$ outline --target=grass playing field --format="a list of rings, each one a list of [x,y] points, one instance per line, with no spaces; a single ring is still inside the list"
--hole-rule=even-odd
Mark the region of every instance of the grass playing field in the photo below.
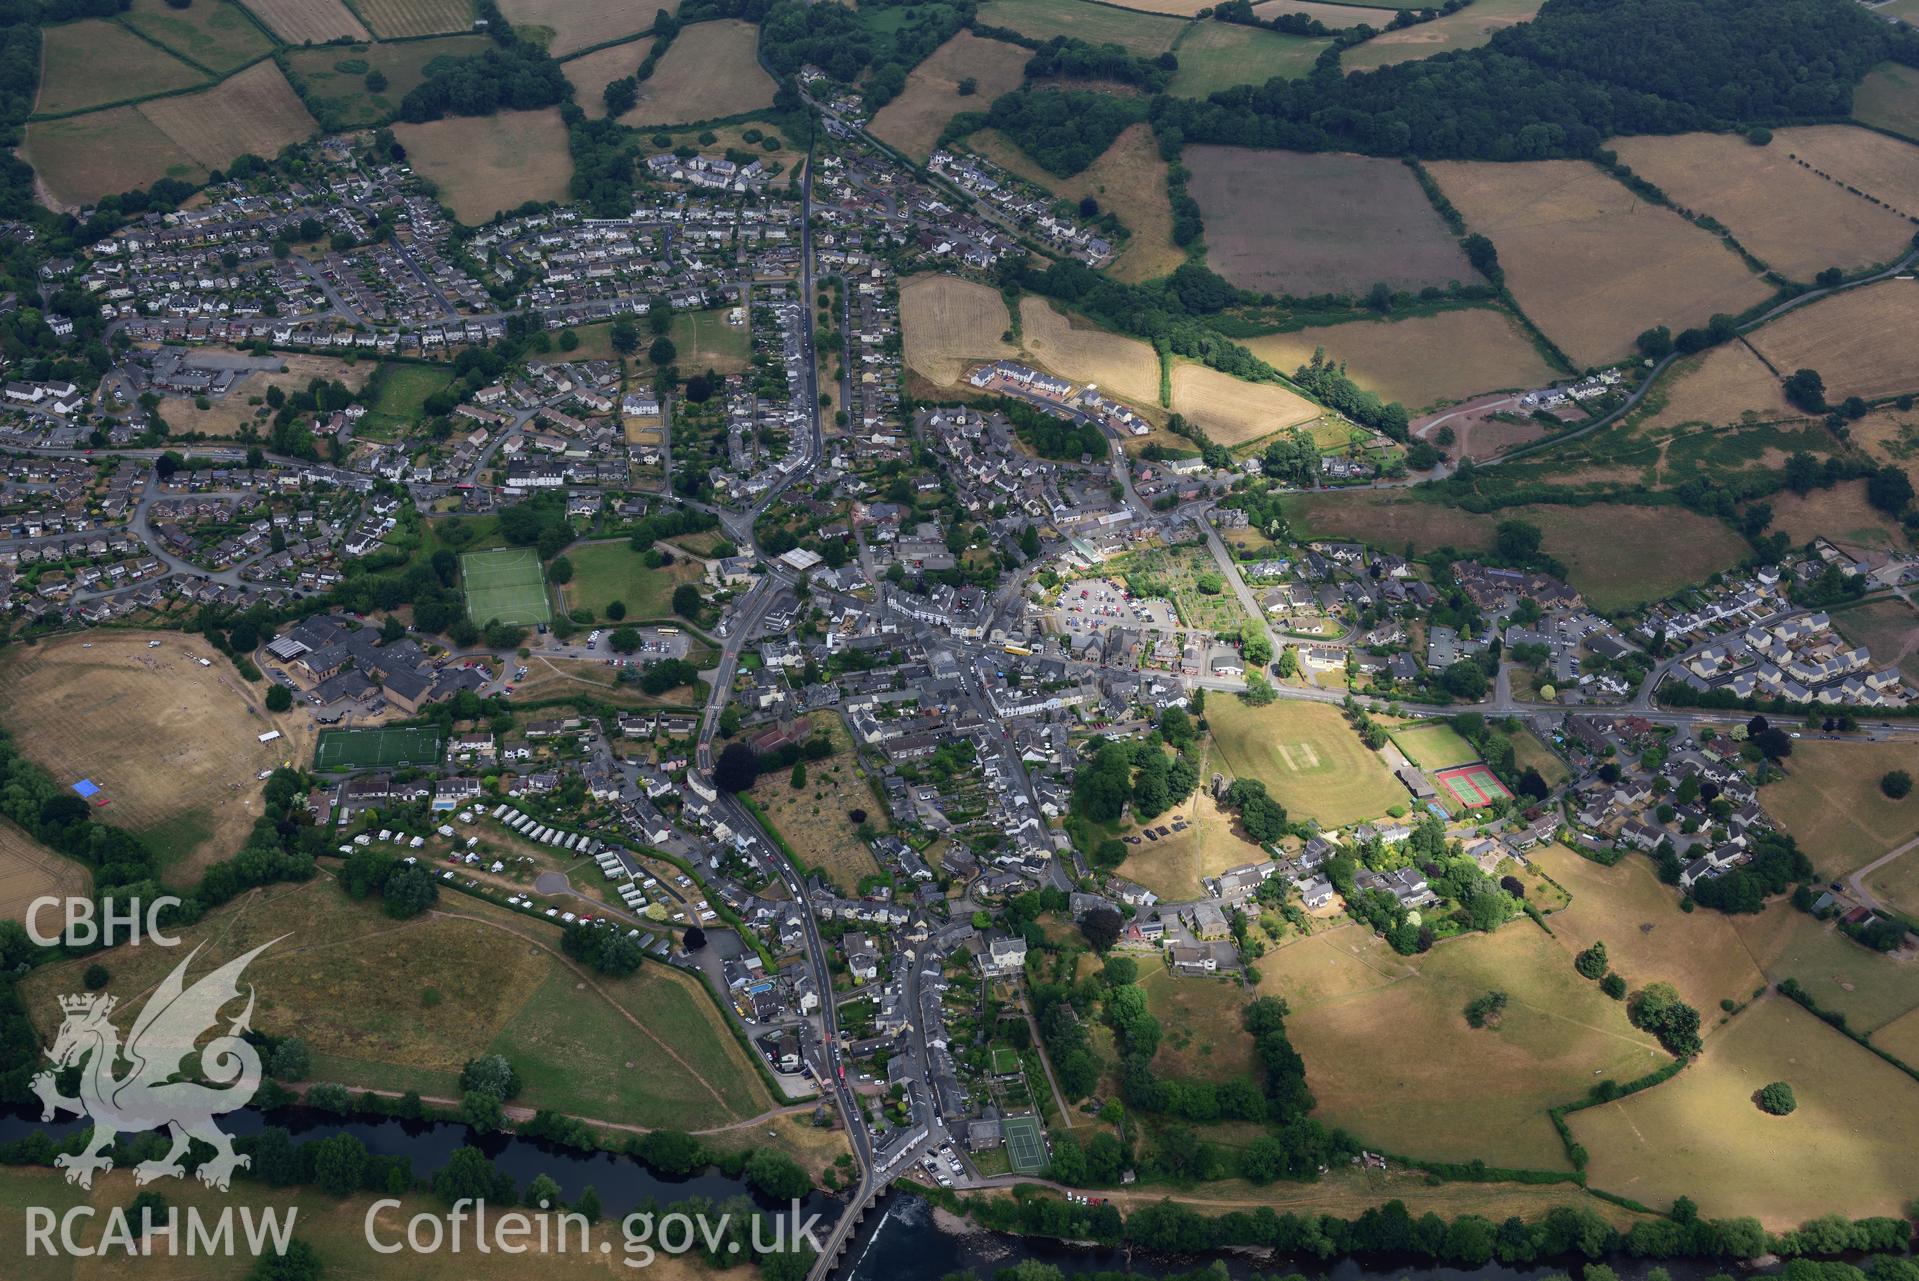
[[[722,374],[744,371],[751,360],[750,328],[745,324],[735,325],[728,323],[725,309],[678,313],[673,316],[669,336],[676,347],[679,366],[691,372],[711,368]]]
[[[1439,770],[1479,760],[1479,752],[1447,724],[1439,721],[1409,723],[1391,731],[1392,741],[1422,770]]]
[[[552,616],[538,556],[531,548],[504,548],[491,551],[467,553],[461,557],[461,573],[469,617],[481,625],[493,621],[523,626],[548,622]]]
[[[321,732],[315,751],[315,766],[319,769],[343,769],[435,764],[441,759],[442,737],[438,727],[420,726],[391,726],[375,728],[329,729]]]
[[[1206,712],[1217,750],[1238,777],[1259,779],[1292,816],[1311,818],[1330,829],[1382,817],[1390,807],[1408,805],[1411,798],[1374,753],[1365,748],[1337,708],[1322,704],[1283,700],[1264,708],[1251,708],[1235,697],[1223,696],[1208,701]]]
[[[1039,1122],[1031,1116],[1005,1118],[1003,1122],[1003,1132],[1006,1150],[1012,1167],[1017,1173],[1034,1174],[1044,1171],[1050,1162],[1041,1133]]]

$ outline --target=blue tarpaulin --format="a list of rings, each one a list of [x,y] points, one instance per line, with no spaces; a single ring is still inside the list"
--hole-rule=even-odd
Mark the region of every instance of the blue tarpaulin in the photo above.
[[[83,779],[73,785],[72,788],[81,798],[90,799],[100,791],[99,787],[89,779]]]

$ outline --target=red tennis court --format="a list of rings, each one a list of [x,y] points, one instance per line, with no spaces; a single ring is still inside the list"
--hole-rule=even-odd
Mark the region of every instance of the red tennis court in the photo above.
[[[1512,794],[1483,761],[1439,771],[1432,776],[1435,783],[1459,805],[1467,809],[1485,806],[1500,798],[1510,798]]]

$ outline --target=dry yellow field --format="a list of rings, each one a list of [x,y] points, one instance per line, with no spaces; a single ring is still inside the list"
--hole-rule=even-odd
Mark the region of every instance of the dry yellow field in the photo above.
[[[1837,401],[1854,394],[1874,398],[1919,389],[1919,362],[1915,362],[1910,337],[1919,323],[1919,282],[1895,279],[1837,294],[1789,312],[1751,334],[1748,340],[1774,367],[1786,371],[1812,367],[1823,375],[1828,400]]]
[[[1642,426],[1649,428],[1695,423],[1722,426],[1738,423],[1751,414],[1755,421],[1768,422],[1803,416],[1785,398],[1780,382],[1743,342],[1728,342],[1687,360],[1666,375],[1662,408],[1647,417]]]
[[[1666,1205],[1680,1195],[1692,1197],[1704,1216],[1752,1215],[1779,1231],[1821,1214],[1902,1215],[1919,1180],[1919,1084],[1788,1001],[1775,995],[1747,1010],[1710,1041],[1700,1059],[1673,1080],[1618,1102],[1576,1113],[1568,1119],[1575,1135],[1589,1152],[1591,1185],[1653,1205]],[[1787,1117],[1773,1117],[1759,1110],[1751,1096],[1764,1085],[1781,1079],[1793,1087],[1799,1107]]]
[[[651,28],[657,9],[677,10],[677,4],[635,4],[625,0],[502,0],[501,11],[516,28],[530,28],[539,34],[552,33],[546,44],[549,52],[557,57],[610,40]]]
[[[145,836],[166,861],[169,880],[193,882],[203,864],[235,854],[263,807],[259,771],[310,759],[314,733],[303,712],[269,715],[259,703],[265,684],[250,686],[203,640],[172,633],[96,631],[10,649],[0,664],[0,681],[9,691],[0,719],[22,749],[64,787],[89,777],[103,789],[102,819]],[[279,729],[282,739],[262,745],[256,735]],[[201,668],[194,655],[214,660]]]
[[[37,121],[27,124],[21,154],[34,168],[42,198],[56,210],[88,204],[101,197],[143,187],[166,175],[198,184],[206,179],[207,172],[134,107],[119,107],[51,121]]]
[[[948,275],[926,274],[906,278],[900,285],[900,313],[904,358],[908,367],[939,386],[956,386],[972,365],[1017,355],[1017,349],[1001,339],[1011,324],[1001,293],[984,284]]]
[[[1919,806],[1886,798],[1877,785],[1883,774],[1896,768],[1919,774],[1919,746],[1905,742],[1869,743],[1807,740],[1798,743],[1786,764],[1786,777],[1765,788],[1765,809],[1799,842],[1823,880],[1847,875],[1919,833]]]
[[[271,159],[283,148],[318,132],[318,126],[277,66],[265,60],[203,92],[140,103],[137,109],[196,161],[210,169],[222,167],[244,153]]]
[[[43,896],[82,897],[89,893],[92,878],[84,866],[39,843],[11,822],[0,820],[0,919],[22,921],[31,902]],[[54,929],[50,917],[43,929]]]
[[[1064,179],[1046,173],[995,130],[986,130],[972,136],[967,144],[1008,170],[1073,202],[1091,195],[1103,209],[1115,214],[1132,235],[1108,270],[1118,278],[1133,283],[1168,274],[1185,260],[1185,252],[1172,242],[1173,218],[1167,190],[1167,166],[1160,156],[1151,125],[1142,122],[1124,129],[1105,153],[1080,173]]]
[[[1474,934],[1442,942],[1423,957],[1399,958],[1362,930],[1342,930],[1289,945],[1260,960],[1262,995],[1274,990],[1293,1006],[1286,1029],[1307,1066],[1320,1122],[1345,1128],[1364,1142],[1413,1156],[1537,1169],[1566,1169],[1568,1160],[1547,1115],[1549,1108],[1582,1097],[1597,1079],[1633,1080],[1669,1060],[1663,1050],[1628,1024],[1623,1008],[1577,974],[1555,941],[1523,918],[1490,935]],[[1497,1027],[1471,1029],[1461,1012],[1468,1002],[1492,990],[1505,991],[1509,1001]],[[1380,1053],[1381,1035],[1389,1037],[1394,1052]]]
[[[1215,443],[1228,447],[1241,445],[1317,419],[1322,411],[1314,402],[1278,384],[1248,382],[1202,365],[1181,362],[1172,372],[1172,409],[1205,430]]]
[[[1912,144],[1862,128],[1844,125],[1793,127],[1777,131],[1771,146],[1788,152],[1840,183],[1848,184],[1880,200],[1908,218],[1919,217],[1919,149]]]
[[[1529,389],[1548,385],[1557,376],[1519,326],[1504,314],[1485,308],[1470,308],[1394,321],[1362,321],[1241,340],[1252,352],[1288,375],[1309,362],[1315,350],[1322,347],[1329,358],[1346,363],[1350,376],[1361,387],[1416,411],[1495,390]]]
[[[501,112],[495,116],[454,118],[420,124],[396,123],[393,131],[406,148],[410,167],[439,186],[439,198],[460,221],[473,225],[530,200],[564,200],[572,170],[565,129],[558,107],[526,112]]]
[[[603,93],[607,85],[613,81],[634,74],[641,62],[646,58],[654,43],[652,36],[595,51],[560,63],[562,71],[575,90],[575,100],[589,118],[599,119],[605,115]]]
[[[1187,830],[1130,845],[1120,874],[1149,888],[1168,901],[1183,901],[1202,893],[1201,879],[1267,857],[1260,846],[1240,833],[1233,812],[1223,809],[1212,797],[1209,787],[1203,785],[1184,801],[1151,822],[1153,828],[1184,820]],[[1205,739],[1198,762],[1201,781],[1209,780],[1214,771],[1233,777],[1230,768]],[[1121,836],[1134,836],[1138,832],[1123,832]]]
[[[1872,1037],[1874,1045],[1912,1065],[1919,1065],[1919,1009],[1916,1009],[1876,1031]]]
[[[1026,296],[1020,303],[1022,340],[1027,351],[1056,374],[1074,381],[1091,383],[1121,399],[1141,407],[1157,406],[1159,392],[1158,355],[1149,344],[1087,325],[1082,327],[1057,311],[1044,299]]]
[[[1603,364],[1629,354],[1636,334],[1661,323],[1676,331],[1706,322],[1714,313],[1740,313],[1772,292],[1719,238],[1692,226],[1671,211],[1645,203],[1610,176],[1581,161],[1538,161],[1517,163],[1444,162],[1431,165],[1432,174],[1473,231],[1488,236],[1495,244],[1510,287],[1527,315],[1578,364]]]
[[[1774,517],[1771,528],[1786,531],[1795,546],[1824,535],[1844,544],[1869,547],[1905,548],[1898,521],[1871,505],[1866,498],[1866,481],[1841,482],[1829,488],[1815,489],[1803,496],[1786,491],[1770,497]]]
[[[1850,441],[1879,461],[1896,465],[1907,471],[1909,477],[1919,474],[1919,414],[1888,407],[1869,414],[1852,424]]]
[[[1717,1027],[1718,1003],[1726,997],[1742,1003],[1768,982],[1727,916],[1711,911],[1681,912],[1679,892],[1660,883],[1649,859],[1630,857],[1608,869],[1561,845],[1536,848],[1528,857],[1569,891],[1571,904],[1548,919],[1571,967],[1571,955],[1599,940],[1606,944],[1612,967],[1634,987],[1655,980],[1671,982],[1686,1001],[1700,1010],[1708,1036]]]
[[[911,72],[904,91],[873,116],[868,132],[917,160],[926,159],[951,117],[962,110],[982,110],[997,98],[1019,86],[1029,53],[1018,46],[960,31]],[[959,96],[959,82],[967,77],[977,81],[976,93],[969,97]]]
[[[1624,164],[1663,190],[1676,205],[1713,217],[1728,228],[1750,252],[1791,279],[1809,281],[1825,268],[1836,266],[1848,271],[1895,259],[1909,244],[1914,227],[1904,218],[1797,164],[1779,142],[1759,148],[1736,134],[1695,133],[1675,136],[1616,138],[1609,143]]]
[[[244,0],[246,7],[268,27],[291,45],[323,44],[340,39],[363,41],[371,39],[371,34],[341,0]]]
[[[810,716],[814,733],[826,733],[837,748],[833,757],[807,762],[805,787],[793,789],[789,771],[763,773],[749,793],[799,857],[804,868],[821,870],[844,893],[853,893],[862,879],[880,872],[870,846],[858,834],[863,821],[882,833],[891,827],[884,807],[879,804],[854,751],[843,723],[835,713],[825,712]]]
[[[1388,31],[1341,54],[1341,67],[1349,72],[1367,70],[1485,45],[1497,31],[1534,18],[1544,0],[1477,0],[1472,5],[1428,22],[1394,31]]]
[[[695,24],[682,31],[651,77],[640,85],[638,105],[621,120],[637,124],[667,124],[707,120],[756,110],[772,104],[776,86],[757,60],[758,27],[746,23],[727,20]]]

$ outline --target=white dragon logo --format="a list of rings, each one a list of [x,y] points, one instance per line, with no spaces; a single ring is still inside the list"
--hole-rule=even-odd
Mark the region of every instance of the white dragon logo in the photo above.
[[[117,1135],[166,1127],[174,1144],[163,1158],[140,1163],[135,1169],[136,1185],[185,1172],[181,1159],[194,1138],[215,1148],[215,1156],[198,1167],[198,1176],[207,1186],[226,1191],[234,1169],[250,1166],[251,1158],[234,1152],[230,1138],[213,1123],[213,1117],[248,1105],[263,1079],[259,1052],[244,1039],[254,1007],[253,990],[248,986],[246,1007],[224,1033],[196,1050],[196,1041],[216,1025],[223,1007],[241,995],[238,980],[245,967],[277,938],[225,964],[188,987],[184,975],[201,947],[196,947],[151,994],[134,1023],[124,1048],[109,1017],[117,1002],[115,997],[91,994],[60,997],[64,1020],[47,1055],[56,1067],[34,1076],[31,1086],[43,1103],[43,1122],[64,1110],[92,1119],[91,1142],[82,1153],[55,1157],[68,1182],[90,1189],[95,1173],[112,1169],[111,1147]],[[78,1099],[60,1095],[55,1071],[81,1065]],[[179,1079],[183,1058],[198,1056],[201,1080]],[[113,1075],[123,1057],[132,1066],[122,1076]]]

